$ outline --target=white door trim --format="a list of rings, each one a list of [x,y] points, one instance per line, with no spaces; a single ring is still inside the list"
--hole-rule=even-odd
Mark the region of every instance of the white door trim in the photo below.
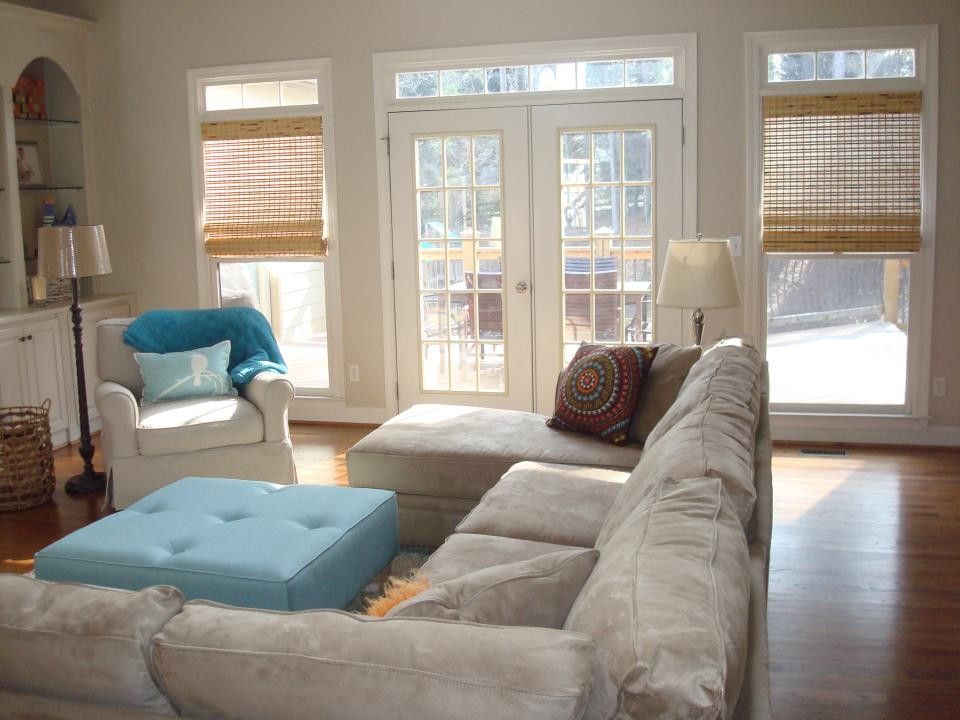
[[[682,234],[682,168],[672,159],[683,150],[681,129],[682,101],[668,100],[557,105],[533,107],[531,125],[532,186],[534,215],[534,236],[532,248],[535,257],[533,286],[536,334],[536,411],[549,415],[553,406],[556,377],[562,369],[563,324],[561,307],[557,302],[562,295],[562,253],[558,248],[560,210],[559,131],[563,128],[618,128],[632,125],[654,127],[654,238],[652,280],[654,334],[655,340],[682,344],[685,312],[674,308],[658,307],[654,300],[668,240]]]
[[[698,201],[698,79],[697,66],[698,46],[696,33],[677,34],[511,44],[373,54],[373,79],[377,184],[384,364],[384,388],[386,405],[390,415],[398,413],[398,379],[394,296],[393,289],[393,249],[389,164],[388,113],[392,111],[424,109],[413,103],[397,103],[384,79],[400,63],[434,62],[455,63],[504,57],[537,59],[549,56],[554,61],[612,52],[647,54],[652,50],[675,50],[675,84],[665,88],[631,88],[582,91],[574,93],[528,93],[522,98],[506,94],[499,98],[489,95],[430,99],[429,108],[489,107],[498,104],[542,104],[623,100],[682,99],[684,136],[683,155],[683,237],[692,237],[699,228]]]
[[[394,244],[394,296],[401,309],[397,316],[398,373],[402,378],[417,379],[417,388],[403,386],[399,390],[401,408],[420,403],[480,404],[490,407],[530,410],[533,404],[531,294],[514,291],[516,283],[531,283],[530,253],[529,156],[528,112],[526,107],[510,107],[391,113],[391,192],[398,196],[393,198]],[[500,135],[500,177],[502,224],[502,306],[505,392],[489,392],[454,390],[434,391],[422,389],[423,359],[421,352],[421,328],[417,320],[420,293],[418,263],[416,164],[414,141],[417,136],[478,135]],[[480,332],[480,305],[474,309],[474,332],[480,349],[484,346]],[[476,359],[479,370],[481,352],[478,348]],[[453,358],[449,357],[452,376]]]

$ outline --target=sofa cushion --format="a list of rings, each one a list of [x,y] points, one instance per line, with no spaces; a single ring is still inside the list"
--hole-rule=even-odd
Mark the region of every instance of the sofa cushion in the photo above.
[[[705,477],[663,481],[646,503],[636,508],[601,551],[600,559],[569,614],[564,628],[589,635],[597,644],[602,664],[609,674],[610,702],[617,705],[616,717],[655,718],[727,718],[735,707],[743,676],[747,648],[750,583],[748,550],[743,530],[719,478]]]
[[[608,346],[583,344],[559,377],[556,390],[554,414],[546,421],[549,427],[583,433],[617,445],[628,444],[629,431],[639,393],[657,351],[656,346]]]
[[[460,620],[484,624],[552,628],[561,628],[573,603],[594,566],[599,555],[595,550],[580,549],[555,552],[522,561],[493,566],[430,587],[390,610],[387,617],[426,617],[450,620]]]
[[[457,526],[457,532],[493,535],[574,546],[593,547],[603,523],[628,475],[624,472],[597,468],[529,462],[522,462],[513,466],[493,488],[485,494],[479,505]]]
[[[261,720],[265,718],[347,720],[362,718],[393,718],[401,720],[520,718],[527,720],[574,720],[582,717],[588,700],[595,666],[595,648],[589,639],[573,633],[526,627],[506,628],[419,618],[374,619],[335,611],[280,613],[239,609],[193,601],[153,639],[152,654],[162,687],[186,717]]]
[[[702,349],[699,345],[684,346],[665,343],[658,346],[657,352],[645,381],[641,386],[636,408],[630,427],[630,437],[633,442],[643,444],[652,430],[675,401],[682,385],[691,368],[701,357]]]
[[[449,537],[440,548],[432,554],[421,568],[421,572],[434,585],[492,566],[521,561],[560,551],[580,549],[569,546],[496,536],[458,533]]]
[[[512,465],[523,460],[631,470],[640,458],[640,446],[614,446],[588,436],[554,430],[545,425],[545,416],[529,412],[450,405],[417,405],[403,412],[369,434],[347,452],[349,479],[352,486],[391,489],[400,493],[480,499]]]
[[[597,540],[598,548],[608,542],[619,526],[665,479],[678,480],[702,476],[717,477],[721,479],[745,531],[750,525],[756,498],[753,455],[752,414],[742,405],[729,402],[721,397],[709,396],[671,428],[669,432],[646,450],[640,462],[625,482],[610,512],[605,519]]]
[[[705,351],[702,358],[693,365],[682,385],[675,401],[647,437],[646,446],[651,446],[678,422],[687,415],[708,396],[712,395],[747,408],[757,417],[759,409],[760,380],[763,362],[758,352],[738,338],[732,338],[720,342]]]
[[[174,709],[154,683],[147,657],[147,643],[183,606],[183,597],[176,588],[160,586],[132,592],[68,583],[50,583],[22,576],[0,574],[0,679],[0,688],[69,700],[133,708],[166,715],[176,715]]]
[[[229,361],[231,345],[229,339],[208,347],[203,347],[181,352],[159,353],[135,353],[134,357],[139,367],[144,383],[142,404],[196,397],[211,397],[237,394],[227,369]]]
[[[251,402],[239,397],[216,397],[203,399],[188,399],[148,404],[141,409],[137,437],[140,454],[149,456],[192,452],[205,449],[257,443],[263,441],[263,416]]]

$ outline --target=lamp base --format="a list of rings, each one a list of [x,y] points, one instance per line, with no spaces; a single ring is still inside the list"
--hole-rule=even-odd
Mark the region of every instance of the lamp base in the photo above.
[[[692,315],[692,325],[695,338],[695,343],[697,346],[701,345],[705,317],[702,309],[698,308]]]
[[[66,481],[65,485],[65,489],[68,494],[75,495],[80,495],[93,493],[104,489],[106,485],[106,475],[102,472],[95,472],[91,474],[81,473],[73,476]]]

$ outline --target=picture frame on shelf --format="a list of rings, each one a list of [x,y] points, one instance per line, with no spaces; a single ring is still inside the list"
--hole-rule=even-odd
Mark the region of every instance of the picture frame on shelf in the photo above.
[[[18,181],[20,188],[43,187],[45,182],[43,169],[40,159],[39,146],[37,142],[20,141],[16,142],[16,160]]]

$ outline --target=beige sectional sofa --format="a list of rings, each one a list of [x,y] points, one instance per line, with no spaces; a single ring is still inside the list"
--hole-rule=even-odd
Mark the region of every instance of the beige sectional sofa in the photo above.
[[[135,593],[45,583],[21,577],[0,577],[0,717],[89,718],[143,718],[176,713],[195,718],[521,718],[525,719],[702,718],[770,719],[766,642],[766,599],[771,520],[770,442],[764,366],[755,352],[732,342],[712,349],[690,370],[674,402],[649,434],[643,454],[550,430],[550,441],[567,438],[571,445],[546,445],[528,436],[529,458],[510,456],[509,433],[470,431],[467,436],[478,454],[474,463],[447,448],[432,464],[407,459],[382,437],[350,454],[353,473],[358,455],[377,454],[360,462],[384,471],[383,486],[430,499],[408,516],[407,532],[435,533],[457,513],[449,498],[463,501],[455,530],[422,568],[431,585],[424,596],[509,565],[585,549],[595,566],[573,592],[566,618],[547,627],[480,624],[418,615],[416,596],[379,620],[330,610],[284,613],[231,608],[200,601],[186,603],[170,588],[151,588]],[[431,451],[427,442],[406,428],[416,458]],[[484,591],[519,592],[509,579],[484,585]],[[517,582],[539,583],[544,577],[528,572]],[[489,483],[478,504],[469,494]],[[623,453],[634,452],[633,468]],[[560,462],[552,451],[568,453]]]

